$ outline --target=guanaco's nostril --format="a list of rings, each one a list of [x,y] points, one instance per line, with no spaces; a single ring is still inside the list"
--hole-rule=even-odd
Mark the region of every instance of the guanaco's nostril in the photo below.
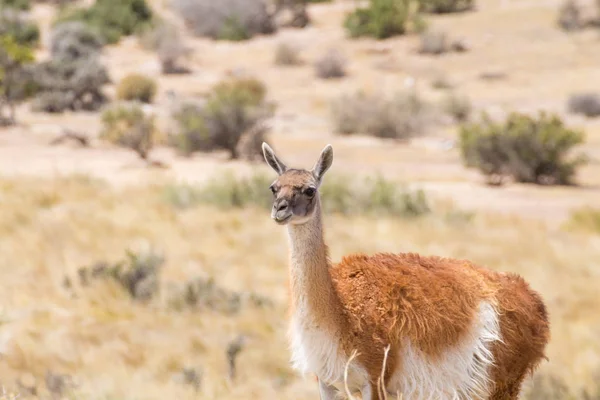
[[[288,208],[288,203],[284,201],[285,202],[281,202],[275,206],[277,211],[282,211]]]

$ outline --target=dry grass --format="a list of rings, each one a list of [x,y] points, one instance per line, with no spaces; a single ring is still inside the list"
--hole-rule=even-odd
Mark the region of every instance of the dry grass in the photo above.
[[[256,398],[307,399],[317,396],[317,384],[311,379],[301,380],[289,369],[286,336],[287,287],[286,282],[287,244],[283,230],[271,222],[266,211],[251,208],[221,211],[200,205],[182,211],[164,200],[162,186],[119,189],[81,176],[67,179],[39,180],[34,179],[0,180],[0,281],[4,282],[0,297],[2,320],[0,327],[0,375],[7,390],[17,389],[16,382],[28,376],[43,391],[46,372],[71,375],[77,384],[72,390],[76,399],[134,398],[139,399],[233,399]],[[478,215],[460,226],[436,213],[418,220],[391,219],[326,215],[327,233],[334,261],[350,251],[411,251],[470,259],[495,269],[522,273],[547,301],[552,321],[552,340],[544,370],[556,372],[574,387],[585,384],[600,361],[598,297],[600,249],[594,236],[573,236],[514,218]],[[273,301],[273,308],[248,308],[231,316],[212,311],[174,310],[164,307],[162,296],[145,305],[135,301],[116,283],[105,279],[85,288],[73,287],[74,294],[63,287],[64,276],[74,276],[78,268],[99,260],[118,261],[126,250],[150,245],[166,255],[161,281],[165,287],[199,276],[213,277],[223,288],[234,291],[251,289]],[[236,382],[228,381],[227,346],[240,334],[248,338],[237,359]]]

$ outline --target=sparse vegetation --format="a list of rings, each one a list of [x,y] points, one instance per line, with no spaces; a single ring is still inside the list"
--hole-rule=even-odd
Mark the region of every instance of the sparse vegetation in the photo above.
[[[345,77],[347,73],[346,69],[347,59],[338,49],[330,49],[315,62],[315,72],[318,77],[324,79],[332,79]]]
[[[358,8],[346,17],[344,25],[350,37],[372,36],[379,39],[383,39],[398,35],[403,35],[409,30],[411,23],[414,30],[419,31],[423,30],[424,22],[420,15],[416,12],[417,4],[412,0],[370,0],[369,5],[365,8]]]
[[[31,8],[31,0],[0,0],[0,8],[10,8],[15,10],[19,10],[23,11],[28,10]]]
[[[33,48],[39,44],[40,36],[40,32],[37,25],[15,9],[0,7],[0,36],[9,36],[19,44],[25,46]]]
[[[333,103],[332,112],[336,132],[344,135],[359,133],[383,138],[406,139],[423,133],[430,116],[430,109],[416,92],[399,92],[393,98],[388,98],[377,95],[360,92],[349,95],[343,95]]]
[[[69,21],[80,21],[86,24],[94,31],[99,34],[105,43],[115,43],[119,41],[121,37],[131,35],[141,31],[153,21],[153,14],[150,7],[145,0],[97,0],[88,8],[81,8],[67,9],[59,16],[58,23]]]
[[[145,103],[152,103],[157,90],[157,85],[154,79],[141,74],[130,74],[121,80],[117,88],[117,98],[121,100],[132,101],[139,101]]]
[[[461,128],[460,139],[463,160],[467,166],[478,168],[487,178],[490,184],[502,184],[508,176],[519,182],[553,185],[563,185],[572,184],[578,167],[585,163],[585,157],[581,155],[571,155],[573,149],[584,142],[584,133],[566,127],[558,116],[541,113],[537,118],[513,112],[505,122],[494,122],[485,115],[482,121],[465,125]]]
[[[568,110],[573,113],[585,115],[587,117],[596,117],[600,116],[600,94],[596,93],[580,93],[570,96],[568,102]]]
[[[414,217],[424,215],[431,212],[431,207],[425,193],[420,190],[410,190],[396,183],[381,177],[358,179],[352,179],[342,176],[334,176],[325,181],[321,189],[321,194],[324,210],[329,213],[338,213],[346,215],[374,215],[383,216]],[[185,209],[200,204],[209,204],[226,209],[232,208],[259,207],[268,210],[272,204],[272,195],[268,188],[272,181],[272,177],[258,173],[248,177],[239,177],[231,173],[225,173],[213,179],[205,185],[200,187],[186,186],[169,186],[165,192],[168,202],[181,209]]]
[[[266,127],[263,122],[272,114],[272,107],[266,103],[266,88],[263,83],[255,79],[247,78],[239,78],[222,81],[214,87],[204,103],[188,103],[183,105],[174,116],[180,131],[171,137],[171,143],[179,149],[183,154],[190,154],[197,151],[227,150],[233,158],[243,157],[253,159],[260,152],[260,148],[251,145],[264,137]],[[248,135],[253,135],[252,138],[244,139]]]
[[[467,97],[458,95],[454,93],[449,93],[446,97],[443,104],[444,109],[446,113],[453,117],[455,121],[460,122],[464,122],[468,119],[470,115],[472,110],[472,106],[470,101]]]
[[[197,36],[204,36],[216,39],[238,41],[248,39],[258,34],[269,34],[275,32],[275,26],[271,16],[268,12],[265,2],[261,0],[221,0],[217,2],[210,0],[174,0],[174,6],[183,18],[188,28]]]
[[[571,215],[570,221],[567,223],[573,228],[595,233],[600,234],[600,209],[593,208],[589,207],[586,207],[581,209],[575,210]]]
[[[94,280],[103,279],[112,279],[119,283],[128,293],[133,299],[141,301],[147,301],[156,296],[159,292],[160,271],[165,261],[164,256],[151,249],[146,250],[148,251],[140,252],[126,251],[126,259],[112,264],[105,262],[98,262],[90,267],[82,267],[78,269],[79,284],[84,287],[91,285]]]
[[[290,43],[282,42],[277,45],[275,56],[275,64],[282,66],[296,66],[302,64],[301,58],[299,54],[299,50]]]
[[[147,160],[149,153],[153,147],[156,139],[156,131],[153,117],[145,114],[138,104],[134,103],[117,103],[109,106],[102,114],[103,129],[99,137],[114,144],[131,149],[137,153],[141,159]]]

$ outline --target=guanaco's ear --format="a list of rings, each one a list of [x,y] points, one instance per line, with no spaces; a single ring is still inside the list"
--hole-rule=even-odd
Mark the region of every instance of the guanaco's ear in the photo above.
[[[273,150],[267,143],[263,142],[262,147],[264,157],[268,165],[272,167],[278,174],[278,175],[282,175],[288,169],[283,162],[281,162],[275,154]]]
[[[326,171],[331,167],[333,160],[333,149],[331,145],[327,145],[323,150],[318,160],[313,168],[312,172],[315,177],[318,181],[321,181]]]

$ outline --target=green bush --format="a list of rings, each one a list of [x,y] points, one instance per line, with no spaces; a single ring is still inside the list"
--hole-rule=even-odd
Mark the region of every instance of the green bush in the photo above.
[[[323,207],[325,212],[338,213],[349,215],[365,215],[412,217],[420,216],[431,212],[431,208],[424,192],[420,190],[411,191],[393,182],[380,177],[362,179],[358,181],[340,176],[332,176],[326,180],[320,190]],[[267,189],[273,180],[271,176],[257,173],[248,177],[238,177],[228,172],[211,180],[206,184],[200,187],[188,186],[170,186],[165,189],[166,200],[177,208],[184,209],[192,207],[198,204],[208,204],[223,208],[240,208],[254,206],[269,210],[273,201],[272,193]]]
[[[28,10],[31,8],[31,0],[0,0],[0,8],[10,8],[23,11]]]
[[[94,30],[99,33],[106,43],[115,43],[119,41],[121,37],[131,35],[140,31],[152,21],[153,17],[152,10],[145,0],[96,0],[90,8],[79,8],[66,10],[59,18],[57,22],[74,21],[81,21],[87,24]]]
[[[249,157],[246,145],[244,152],[240,154],[240,145],[246,135],[264,135],[261,125],[272,113],[271,107],[265,103],[266,89],[263,83],[255,79],[247,78],[225,80],[216,85],[208,96],[204,104],[197,104],[191,103],[185,104],[174,115],[174,119],[178,124],[179,132],[171,137],[171,143],[185,154],[190,154],[196,151],[210,151],[218,149],[228,150],[232,158]]]
[[[333,122],[337,133],[346,135],[359,133],[383,138],[406,139],[423,133],[430,117],[430,108],[416,92],[401,92],[390,98],[385,97],[374,94],[368,94],[361,92],[349,95],[343,95],[334,102],[332,108]]]
[[[139,101],[145,103],[152,103],[157,90],[156,82],[152,78],[139,74],[130,74],[121,80],[117,88],[117,98],[121,100],[132,101]]]
[[[23,101],[34,93],[35,88],[31,71],[28,67],[34,60],[34,56],[31,48],[20,43],[9,35],[0,35],[0,125],[10,125],[16,123],[15,111],[16,103]]]
[[[419,6],[421,11],[431,13],[449,13],[460,12],[469,10],[473,8],[475,4],[474,0],[419,0]]]
[[[151,116],[147,116],[137,104],[118,103],[110,106],[102,113],[102,118],[103,128],[100,135],[100,138],[117,145],[131,149],[137,153],[142,159],[146,160],[155,143],[156,135],[156,130],[154,124],[154,120]]]
[[[463,160],[467,166],[477,168],[487,177],[490,184],[501,184],[508,175],[519,182],[542,184],[571,184],[578,167],[584,163],[585,159],[582,155],[572,156],[570,154],[573,148],[583,143],[584,139],[583,133],[566,127],[558,116],[542,113],[536,118],[517,113],[511,113],[504,123],[495,123],[485,116],[482,122],[468,124],[463,126],[460,133],[460,143]]]
[[[413,0],[370,0],[369,4],[367,8],[358,8],[353,12],[347,16],[344,26],[351,37],[372,36],[379,39],[383,39],[406,33],[411,23],[417,14],[413,12]]]
[[[4,9],[0,7],[0,36],[4,36],[9,35],[19,44],[31,47],[35,47],[39,44],[40,36],[40,32],[38,26],[14,10],[8,9]]]

